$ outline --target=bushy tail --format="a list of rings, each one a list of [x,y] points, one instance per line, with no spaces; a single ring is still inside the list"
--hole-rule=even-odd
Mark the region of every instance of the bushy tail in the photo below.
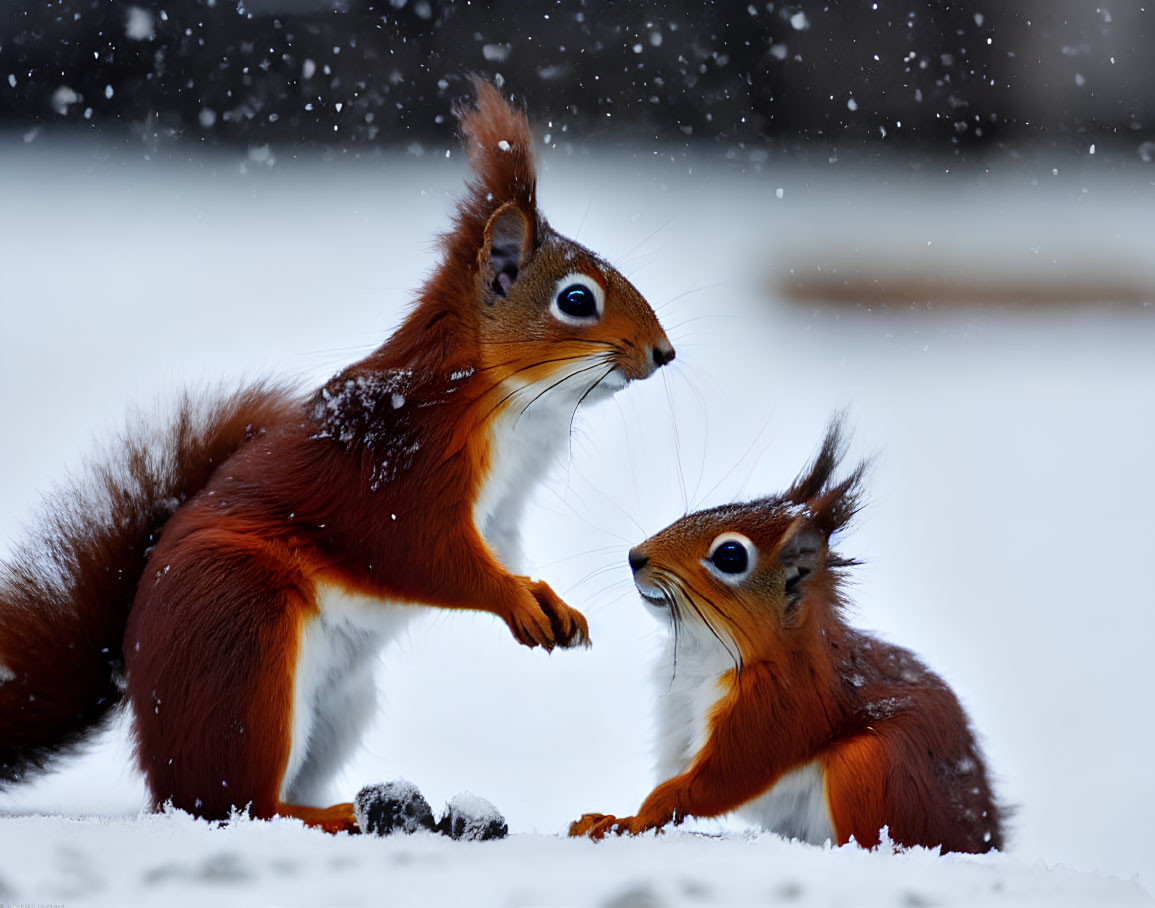
[[[131,415],[126,428],[87,468],[84,474],[47,496],[27,538],[0,567],[0,787],[46,768],[53,758],[75,748],[106,719],[121,697],[122,645],[127,618],[148,552],[164,523],[182,502],[206,485],[215,468],[248,439],[273,424],[295,416],[300,406],[295,392],[260,382],[234,393],[195,398],[185,393],[172,417],[151,422],[139,411]]]

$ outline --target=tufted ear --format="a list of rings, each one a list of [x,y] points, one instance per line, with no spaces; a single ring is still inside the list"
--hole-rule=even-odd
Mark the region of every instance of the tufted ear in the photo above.
[[[525,113],[505,100],[493,85],[475,76],[473,82],[476,95],[475,105],[457,108],[467,157],[474,176],[470,184],[470,197],[465,201],[476,211],[488,217],[507,202],[516,202],[529,220],[531,246],[537,213],[536,194],[536,178],[531,131]]]
[[[489,219],[484,230],[482,246],[479,252],[479,277],[482,287],[482,299],[491,304],[498,298],[505,298],[531,255],[532,235],[532,224],[516,203],[511,201],[498,208]]]
[[[536,177],[530,128],[525,113],[505,100],[495,86],[474,76],[475,104],[457,110],[468,159],[474,175],[459,209],[458,224],[454,237],[468,255],[477,255],[478,277],[482,298],[489,304],[506,296],[536,246],[540,220],[536,205]]]
[[[790,534],[779,551],[778,561],[783,569],[785,582],[785,595],[784,614],[788,617],[794,615],[805,593],[808,580],[816,573],[823,562],[827,538],[813,522],[801,517],[794,525]]]
[[[782,497],[786,500],[807,507],[818,525],[827,537],[846,526],[862,506],[863,485],[869,462],[861,462],[849,475],[835,484],[833,474],[842,461],[845,451],[841,428],[842,418],[838,413],[830,421],[821,449],[810,467],[798,477]]]

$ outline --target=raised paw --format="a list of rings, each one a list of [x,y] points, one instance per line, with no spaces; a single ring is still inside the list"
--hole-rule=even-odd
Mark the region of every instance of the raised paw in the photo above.
[[[567,606],[545,582],[522,577],[520,581],[522,592],[505,618],[516,640],[529,647],[542,646],[549,652],[557,645],[572,647],[579,645],[589,645],[588,626],[583,614]]]
[[[557,642],[550,619],[540,605],[530,589],[525,589],[505,618],[511,632],[520,644],[530,647],[541,646],[551,652]],[[527,581],[526,587],[533,586]]]
[[[531,583],[530,591],[534,596],[540,608],[549,619],[552,632],[557,644],[566,649],[581,645],[589,647],[590,641],[587,621],[582,613],[570,607],[543,580]]]

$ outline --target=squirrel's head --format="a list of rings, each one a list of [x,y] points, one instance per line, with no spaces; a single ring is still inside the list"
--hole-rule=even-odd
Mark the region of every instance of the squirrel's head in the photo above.
[[[699,641],[717,640],[739,664],[754,658],[780,657],[809,645],[828,620],[837,617],[842,602],[838,591],[841,569],[856,563],[831,552],[830,537],[849,522],[860,506],[865,463],[836,483],[832,476],[843,454],[839,422],[832,421],[819,453],[809,468],[781,495],[713,508],[685,516],[634,548],[628,554],[636,586],[651,611],[672,621],[677,631]]]
[[[577,243],[555,232],[538,210],[531,133],[525,114],[505,101],[493,85],[475,77],[476,104],[457,111],[473,178],[458,209],[453,231],[445,236],[447,262],[432,282],[440,295],[452,298],[454,310],[449,315],[459,342],[471,337],[476,366],[497,383],[510,382],[527,389],[563,386],[577,399],[593,399],[614,392],[631,380],[645,378],[674,358],[674,350],[650,306],[632,284],[604,260]]]

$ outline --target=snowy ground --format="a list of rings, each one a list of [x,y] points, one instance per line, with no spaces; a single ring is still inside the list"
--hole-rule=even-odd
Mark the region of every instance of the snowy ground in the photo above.
[[[79,821],[39,817],[8,819],[3,832],[5,873],[0,898],[57,903],[198,905],[211,904],[525,905],[544,906],[596,905],[605,908],[657,908],[661,906],[829,905],[966,906],[1135,906],[1152,904],[1136,883],[1027,862],[1004,856],[941,856],[934,852],[874,853],[851,847],[832,850],[788,842],[771,835],[719,838],[685,834],[593,844],[551,836],[520,834],[498,842],[458,843],[426,832],[403,838],[331,837],[282,820],[271,823],[244,821],[226,828],[212,827],[184,815],[159,815],[128,821]]]
[[[200,901],[551,904],[958,904],[1142,904],[1155,889],[1155,856],[1149,842],[1155,783],[1142,765],[1155,747],[1154,597],[1147,581],[1155,482],[1150,460],[1155,373],[1154,169],[1128,157],[1001,160],[980,171],[926,164],[918,171],[837,163],[742,166],[708,156],[551,152],[541,178],[541,204],[553,223],[619,264],[657,307],[679,353],[668,380],[641,384],[584,416],[567,462],[537,498],[526,532],[534,570],[590,617],[594,650],[548,656],[516,647],[495,618],[431,615],[382,658],[382,715],[335,793],[346,799],[364,782],[407,776],[438,806],[466,788],[501,806],[515,835],[507,842],[463,846],[427,837],[401,841],[328,839],[286,823],[211,828],[182,816],[137,817],[143,796],[120,726],[59,773],[0,798],[0,901]],[[0,461],[0,554],[46,489],[126,407],[198,381],[273,371],[322,379],[387,334],[432,262],[432,235],[443,228],[462,175],[457,153],[300,161],[282,150],[272,168],[231,154],[187,150],[175,156],[0,138],[0,405],[5,415]],[[715,824],[725,839],[685,835],[593,846],[556,837],[582,811],[632,812],[649,788],[650,662],[662,638],[631,592],[625,549],[690,508],[781,488],[813,452],[830,411],[846,406],[858,456],[878,451],[869,506],[841,549],[868,561],[858,572],[856,621],[918,651],[956,687],[979,729],[1003,799],[1016,806],[1008,854],[977,859],[817,850]],[[782,290],[820,272],[861,280],[949,272],[954,287],[972,281],[984,305],[862,307],[791,302]],[[994,274],[1000,287],[1023,282],[1133,288],[1127,304],[1009,305],[980,286]]]

